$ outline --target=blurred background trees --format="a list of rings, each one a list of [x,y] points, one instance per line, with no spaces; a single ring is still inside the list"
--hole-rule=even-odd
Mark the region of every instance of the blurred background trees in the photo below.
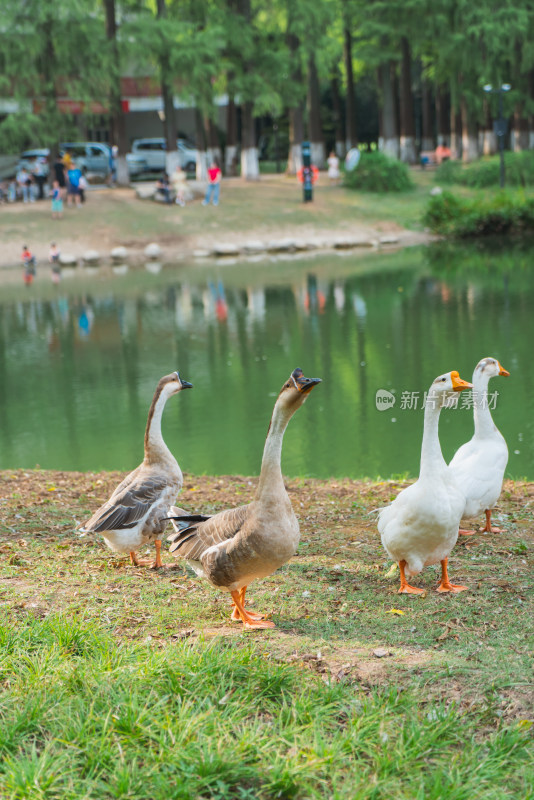
[[[505,115],[509,123],[508,146],[515,151],[534,148],[534,5],[527,0],[473,3],[468,0],[319,0],[300,0],[4,0],[0,6],[0,97],[5,98],[0,129],[0,150],[11,151],[30,146],[57,147],[59,142],[73,137],[81,119],[97,115],[107,117],[109,138],[123,158],[128,148],[120,77],[133,74],[158,82],[162,100],[161,135],[167,140],[167,158],[171,160],[180,126],[180,105],[196,109],[197,176],[204,177],[208,159],[219,157],[227,173],[257,179],[260,159],[270,160],[274,168],[295,171],[300,167],[300,145],[304,138],[311,142],[314,163],[321,167],[331,149],[343,156],[350,146],[375,147],[408,163],[416,163],[420,152],[445,144],[459,160],[470,161],[497,150],[493,122],[497,114],[497,97],[483,91],[484,85],[512,84],[505,101]],[[224,124],[216,110],[223,102]]]

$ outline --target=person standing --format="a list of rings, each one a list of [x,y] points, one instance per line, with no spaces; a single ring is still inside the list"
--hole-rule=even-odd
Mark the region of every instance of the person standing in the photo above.
[[[71,161],[71,165],[67,172],[68,185],[67,188],[67,205],[75,205],[79,208],[81,199],[79,183],[82,176],[81,170],[79,168],[76,163]]]
[[[201,205],[208,205],[212,198],[213,205],[217,206],[219,202],[220,186],[222,174],[220,168],[215,160],[213,160],[208,170],[208,185],[205,197]]]
[[[81,203],[85,203],[86,199],[85,193],[88,187],[88,183],[86,177],[82,174],[80,177],[78,186],[79,190]]]
[[[53,168],[54,172],[54,177],[59,186],[62,199],[65,195],[66,185],[65,166],[63,160],[58,154],[54,162]]]
[[[32,195],[31,189],[32,179],[30,174],[24,166],[23,166],[17,174],[16,180],[20,190],[22,197],[24,203],[34,202],[33,193]]]
[[[46,160],[40,157],[36,157],[32,169],[32,174],[37,185],[38,192],[37,199],[40,200],[44,199],[44,187],[46,182],[45,167]]]
[[[52,193],[52,218],[61,219],[63,211],[63,206],[62,191],[58,181],[54,180],[53,184]]]
[[[339,159],[334,151],[331,151],[327,160],[328,170],[328,175],[330,182],[336,184],[339,180],[340,176],[339,163]]]

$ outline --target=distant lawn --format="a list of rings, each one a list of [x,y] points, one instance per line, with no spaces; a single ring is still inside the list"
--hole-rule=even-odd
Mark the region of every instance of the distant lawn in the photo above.
[[[27,243],[40,253],[47,254],[50,241],[57,239],[64,251],[67,246],[94,248],[103,252],[119,244],[135,247],[155,240],[162,244],[179,244],[194,240],[200,245],[207,239],[217,238],[228,241],[233,235],[276,238],[308,234],[318,231],[342,232],[356,228],[388,232],[405,228],[422,231],[423,227],[421,220],[432,184],[431,174],[414,171],[417,189],[404,195],[360,193],[329,184],[326,173],[322,173],[314,191],[313,203],[303,203],[301,186],[296,178],[283,175],[263,175],[258,182],[247,183],[238,178],[223,181],[219,208],[201,207],[200,197],[183,208],[138,200],[133,189],[98,189],[87,192],[87,202],[82,209],[66,208],[62,221],[51,220],[49,201],[2,206],[0,216],[0,231],[4,251],[0,258],[5,261],[5,254],[11,248],[10,264],[19,263],[21,245]]]
[[[534,484],[508,481],[500,506],[505,534],[463,539],[450,557],[451,578],[469,586],[469,593],[446,597],[435,593],[438,569],[430,568],[415,580],[427,593],[416,598],[396,595],[398,576],[381,547],[374,521],[366,512],[395,496],[403,482],[290,480],[289,491],[301,521],[302,539],[297,557],[271,577],[250,587],[250,605],[274,618],[276,630],[248,633],[229,621],[230,602],[165,553],[166,570],[135,569],[107,549],[99,537],[76,536],[74,529],[108,494],[119,475],[21,471],[0,472],[0,797],[4,800],[123,798],[138,800],[177,798],[336,800],[528,800],[534,797],[533,738],[533,595],[531,582],[534,541]],[[187,477],[180,504],[209,512],[249,500],[256,479]]]

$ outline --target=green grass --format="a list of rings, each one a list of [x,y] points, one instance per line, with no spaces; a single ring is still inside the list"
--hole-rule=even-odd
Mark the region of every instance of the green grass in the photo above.
[[[405,197],[355,192],[329,184],[325,174],[314,189],[314,202],[302,203],[302,188],[296,178],[283,175],[263,175],[258,182],[248,183],[238,179],[227,180],[222,185],[220,206],[201,207],[200,198],[182,208],[137,200],[132,189],[116,190],[104,189],[88,193],[88,203],[80,210],[67,208],[61,221],[51,221],[49,202],[4,207],[0,227],[5,257],[11,252],[9,263],[18,264],[22,243],[29,243],[41,263],[46,259],[50,240],[57,240],[65,253],[68,249],[95,248],[104,253],[119,244],[134,248],[155,240],[164,246],[200,246],[211,240],[232,241],[235,236],[250,238],[278,238],[318,233],[342,233],[355,227],[375,228],[389,232],[401,227],[422,230],[421,219],[432,183],[429,174],[414,172],[418,187]]]
[[[436,699],[422,704],[420,694],[390,686],[366,692],[349,680],[321,680],[270,656],[262,643],[246,641],[177,642],[160,650],[148,643],[117,643],[104,626],[65,613],[40,620],[27,617],[22,625],[4,621],[0,630],[1,662],[0,794],[4,800],[23,798],[302,798],[423,798],[427,800],[518,797],[532,797],[532,774],[528,767],[529,734],[526,725],[500,726],[491,707],[469,712]]]
[[[532,635],[533,484],[508,482],[501,504],[505,534],[463,540],[450,559],[451,579],[469,585],[470,592],[452,597],[436,594],[437,569],[429,568],[414,582],[427,590],[421,597],[397,596],[398,573],[392,571],[367,511],[395,497],[401,482],[289,480],[291,498],[301,519],[302,540],[297,557],[275,574],[250,588],[250,605],[274,618],[276,630],[248,633],[229,621],[229,601],[165,554],[166,569],[160,572],[134,568],[106,548],[100,538],[75,535],[74,528],[107,496],[119,475],[19,471],[0,473],[0,791],[1,800],[89,798],[329,798],[461,800],[534,797]],[[247,478],[187,478],[180,503],[209,512],[248,500],[254,485]],[[376,648],[387,650],[383,659],[373,655]]]

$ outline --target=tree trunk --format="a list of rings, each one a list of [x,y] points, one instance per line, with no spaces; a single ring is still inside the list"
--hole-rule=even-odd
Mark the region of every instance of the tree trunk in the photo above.
[[[409,42],[406,37],[402,37],[401,42],[401,64],[400,87],[399,100],[400,98],[400,158],[404,163],[414,164],[417,159],[416,155],[415,134],[415,121],[412,89],[411,68],[411,58]]]
[[[172,175],[177,166],[180,162],[180,157],[177,148],[177,128],[174,107],[174,96],[172,84],[170,65],[170,60],[167,42],[164,42],[164,48],[160,56],[160,78],[164,117],[163,122],[164,135],[166,142],[166,171],[168,175]],[[163,20],[166,16],[166,0],[156,0],[157,8],[157,18]]]
[[[450,143],[451,155],[453,159],[462,159],[462,122],[461,115],[453,100],[453,91],[451,86],[450,126]]]
[[[423,79],[422,84],[422,125],[421,148],[424,152],[434,150],[435,142],[434,137],[432,119],[432,104],[431,87],[427,80]]]
[[[357,145],[357,131],[355,101],[352,55],[352,35],[347,24],[344,30],[344,60],[347,84],[346,95],[346,137],[345,135],[346,149],[348,150]]]
[[[381,127],[379,138],[379,149],[395,158],[399,157],[400,146],[398,132],[395,90],[394,67],[393,63],[389,61],[380,66],[379,70],[379,74],[381,94],[381,113],[380,117]]]
[[[302,167],[302,156],[301,147],[304,136],[303,105],[302,100],[296,100],[294,105],[289,108],[289,148],[287,168],[288,174],[295,175]],[[293,33],[287,32],[287,42],[290,52],[292,65],[291,76],[292,85],[297,87],[302,85],[302,76],[299,59],[299,40]]]
[[[205,126],[207,147],[207,156],[208,162],[216,161],[220,167],[222,163],[222,155],[216,126],[211,118],[206,117],[204,122]]]
[[[437,143],[442,146],[449,147],[451,142],[451,122],[450,93],[442,86],[437,86],[436,91],[436,98],[435,102],[436,110],[437,134]]]
[[[318,169],[323,169],[325,165],[325,146],[322,128],[320,98],[320,87],[318,74],[314,56],[309,57],[308,74],[308,117],[309,139],[311,147],[311,161]]]
[[[339,79],[336,70],[336,74],[331,82],[333,109],[333,116],[335,139],[334,149],[336,154],[339,158],[344,158],[346,152],[343,131],[341,99],[339,89]]]
[[[529,131],[528,120],[524,113],[524,103],[518,103],[515,108],[513,122],[514,122],[513,135],[513,151],[518,152],[528,149],[529,141]]]
[[[473,161],[479,158],[478,137],[478,128],[476,118],[470,109],[464,96],[462,96],[461,101],[462,148],[462,161],[469,162]]]
[[[225,170],[227,175],[232,176],[237,176],[237,111],[233,95],[230,94],[227,109],[227,137],[225,153]]]
[[[207,162],[206,143],[205,130],[202,115],[200,111],[196,108],[195,113],[196,141],[197,154],[196,171],[196,179],[203,182],[207,181]]]
[[[250,101],[242,104],[242,137],[241,160],[241,177],[247,180],[259,180],[259,164],[258,151],[256,137],[256,129],[255,120],[253,116],[253,105]]]
[[[122,108],[120,60],[117,37],[117,30],[115,0],[104,0],[106,19],[106,34],[111,51],[112,82],[110,92],[110,147],[117,147],[117,155],[115,160],[116,178],[118,185],[129,185],[129,177],[126,159],[126,154],[128,150],[128,142],[126,134],[126,124],[124,112]]]

